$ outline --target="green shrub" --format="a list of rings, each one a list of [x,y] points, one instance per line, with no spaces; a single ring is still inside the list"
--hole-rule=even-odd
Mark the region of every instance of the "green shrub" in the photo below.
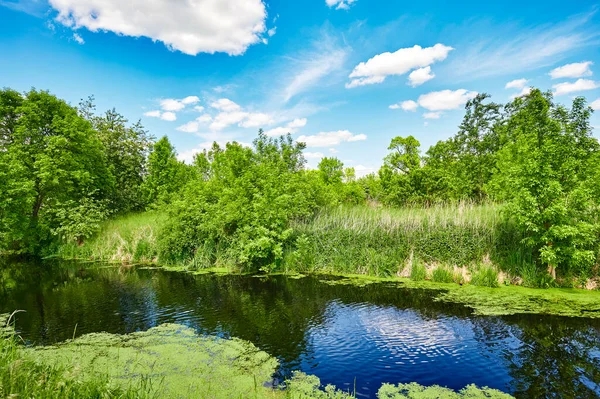
[[[414,281],[421,281],[425,280],[427,276],[427,272],[425,266],[420,262],[416,261],[412,263],[411,270],[410,278]]]
[[[471,284],[478,286],[482,286],[495,288],[499,286],[498,279],[498,275],[496,270],[492,267],[486,266],[482,266],[472,275]]]
[[[433,270],[432,276],[432,280],[435,282],[444,283],[449,283],[454,282],[454,276],[452,272],[448,269],[445,267],[441,266]]]

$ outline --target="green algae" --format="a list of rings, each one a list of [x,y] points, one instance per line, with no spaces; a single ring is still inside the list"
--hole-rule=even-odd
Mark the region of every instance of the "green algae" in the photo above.
[[[111,381],[118,386],[125,387],[136,381],[147,384],[156,397],[165,398],[208,397],[231,398],[247,397],[250,392],[252,396],[265,397],[270,392],[261,385],[270,379],[279,362],[266,353],[257,349],[253,344],[239,339],[224,339],[198,336],[192,328],[173,324],[165,324],[143,332],[138,332],[126,335],[119,335],[104,333],[92,333],[57,345],[27,349],[40,363],[66,366],[82,371],[82,375],[92,378],[99,373],[108,375]]]
[[[479,388],[473,385],[469,385],[458,392],[442,387],[436,385],[428,387],[425,387],[415,383],[399,384],[395,386],[391,384],[384,384],[378,392],[378,398],[381,399],[435,399],[439,398],[450,399],[473,398],[506,399],[513,398],[512,396],[487,387]]]
[[[396,284],[398,288],[417,289],[426,289],[438,291],[435,297],[436,301],[461,304],[472,309],[476,315],[492,316],[522,314],[542,314],[573,317],[600,318],[600,291],[591,291],[576,289],[564,289],[560,288],[542,289],[529,288],[517,286],[503,286],[496,288],[483,287],[471,285],[460,285],[452,283],[439,283],[428,281],[414,281],[404,278],[382,278],[370,276],[352,275],[336,275],[329,277],[322,276],[321,282],[332,285],[350,285],[361,287],[372,284],[383,283],[391,283]]]

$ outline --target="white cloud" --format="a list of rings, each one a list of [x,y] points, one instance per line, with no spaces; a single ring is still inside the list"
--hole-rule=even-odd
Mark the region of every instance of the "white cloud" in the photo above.
[[[474,98],[478,93],[474,91],[468,91],[465,89],[459,89],[454,91],[450,90],[445,90],[427,93],[420,96],[417,103],[422,107],[430,111],[441,111],[458,109],[469,100]]]
[[[410,73],[408,78],[410,86],[414,87],[418,86],[434,78],[435,74],[431,72],[431,66],[426,67],[417,69]]]
[[[171,112],[162,112],[159,110],[152,110],[154,111],[149,111],[145,113],[144,112],[144,116],[151,117],[159,118],[166,121],[175,121],[177,118],[175,113]]]
[[[324,154],[320,152],[304,152],[304,157],[308,159],[319,159],[324,157]]]
[[[585,62],[567,64],[563,66],[553,69],[549,74],[552,79],[567,78],[579,78],[593,75],[591,69],[590,71],[590,67],[594,63],[590,61]]]
[[[271,115],[264,113],[250,113],[243,122],[240,123],[240,126],[245,128],[256,127],[262,127],[267,125],[271,125],[273,123],[273,119]]]
[[[334,148],[329,148],[329,150],[328,151],[333,154],[339,153],[338,152],[338,150]]]
[[[377,55],[368,60],[357,65],[349,76],[351,81],[345,85],[347,88],[351,88],[371,84],[382,83],[387,76],[398,75],[402,75],[414,69],[427,67],[436,62],[445,60],[450,52],[453,48],[439,43],[431,47],[423,48],[417,45],[409,48],[402,48],[393,53],[387,52]],[[423,74],[422,71],[417,74]]]
[[[596,111],[600,111],[600,98],[598,98],[590,104],[591,108],[595,110]]]
[[[346,10],[350,8],[351,5],[357,1],[358,0],[325,0],[326,5],[331,8],[334,7],[337,9],[342,9]]]
[[[152,110],[154,111],[149,111],[143,114],[145,115],[143,116],[154,117],[160,118],[161,114],[160,110]]]
[[[82,45],[86,43],[85,42],[83,38],[77,33],[75,33],[73,34],[73,38],[78,44]]]
[[[176,114],[172,112],[163,112],[160,117],[162,120],[169,121],[175,121],[177,118]]]
[[[600,83],[587,79],[579,79],[574,82],[566,82],[557,84],[552,86],[555,90],[554,95],[558,96],[571,93],[595,89],[600,87]]]
[[[185,105],[188,105],[197,103],[200,101],[199,97],[195,96],[189,96],[185,98],[180,101]]]
[[[277,127],[273,129],[266,131],[265,133],[267,136],[274,137],[283,135],[296,133],[299,128],[304,127],[307,123],[307,118],[297,118],[286,124],[286,126]]]
[[[572,54],[578,50],[595,44],[600,33],[595,24],[589,23],[595,12],[564,19],[564,22],[525,27],[514,24],[492,25],[487,22],[469,23],[456,30],[447,32],[450,39],[456,38],[456,47],[462,50],[446,65],[448,73],[457,81],[469,81],[483,77],[498,76],[524,72],[552,65]],[[473,32],[485,32],[478,41],[473,41]]]
[[[442,113],[440,112],[428,112],[423,114],[423,118],[428,119],[438,119],[441,117]]]
[[[203,123],[208,123],[212,121],[212,117],[208,114],[204,114],[202,115],[196,119],[198,122]]]
[[[300,54],[293,59],[293,68],[297,68],[290,78],[286,68],[286,76],[282,78],[287,82],[283,92],[283,99],[286,103],[292,98],[316,85],[326,76],[342,68],[346,59],[348,54],[346,49],[334,45],[329,38],[325,37],[324,42],[318,44],[316,49],[310,52]]]
[[[205,108],[202,106],[196,106],[195,105],[194,110],[198,112],[203,112]]]
[[[418,103],[412,100],[407,100],[397,104],[393,104],[388,107],[391,109],[402,109],[405,111],[409,111],[413,112],[417,110],[418,106]]]
[[[516,79],[509,82],[505,85],[505,89],[512,89],[510,88],[519,89],[523,89],[529,80],[523,78],[521,79]]]
[[[242,55],[249,46],[261,42],[262,36],[266,29],[265,22],[267,15],[265,4],[262,0],[194,0],[180,1],[158,0],[49,0],[50,6],[59,12],[55,19],[66,26],[76,29],[84,27],[93,32],[108,31],[121,35],[133,37],[147,37],[155,41],[162,41],[170,50],[177,50],[190,55],[195,55],[202,52],[209,53],[222,52],[232,55]]]
[[[276,30],[277,28],[276,27],[269,29],[267,32],[268,36],[271,37],[275,35],[276,34]]]
[[[290,122],[287,126],[292,129],[295,129],[300,128],[306,126],[307,122],[307,119],[305,118],[297,118]]]
[[[321,132],[315,135],[311,135],[307,136],[303,135],[298,137],[297,141],[306,143],[307,147],[329,147],[341,144],[343,142],[352,142],[366,140],[367,136],[363,134],[358,134],[356,135],[347,130],[339,130],[341,131]]]
[[[218,114],[214,117],[210,127],[213,130],[220,130],[227,127],[235,124],[239,124],[247,118],[249,114],[247,112],[239,111],[233,111],[229,112],[222,112]]]
[[[188,133],[194,133],[198,132],[199,128],[199,123],[196,121],[191,121],[189,122],[176,128],[176,130]]]
[[[222,98],[210,104],[212,108],[214,108],[224,112],[231,112],[238,111],[242,108],[239,105],[232,101],[226,98]]]

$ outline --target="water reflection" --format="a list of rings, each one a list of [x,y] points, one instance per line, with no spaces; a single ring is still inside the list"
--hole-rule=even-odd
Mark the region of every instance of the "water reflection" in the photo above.
[[[101,331],[124,333],[146,329],[167,322],[186,324],[202,333],[239,337],[250,341],[280,359],[282,375],[294,369],[301,369],[341,388],[352,389],[355,385],[360,396],[372,398],[382,382],[418,382],[425,385],[438,384],[459,389],[470,383],[494,387],[524,398],[557,397],[600,397],[600,320],[534,316],[494,317],[475,317],[465,307],[433,301],[431,291],[400,289],[393,285],[370,285],[362,288],[325,284],[314,279],[197,276],[153,270],[114,268],[90,268],[74,264],[67,266],[54,263],[14,262],[0,267],[0,313],[24,308],[28,313],[18,315],[17,321],[23,337],[35,344],[53,343],[86,333]]]

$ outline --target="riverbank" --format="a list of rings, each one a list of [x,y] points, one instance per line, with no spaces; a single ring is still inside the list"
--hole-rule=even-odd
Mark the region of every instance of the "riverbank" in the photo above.
[[[525,313],[535,313],[574,317],[600,317],[600,290],[568,288],[578,285],[571,281],[562,280],[566,288],[549,287],[555,284],[530,267],[519,243],[520,238],[500,217],[500,207],[491,205],[478,206],[465,205],[456,207],[438,207],[426,210],[351,208],[336,208],[320,214],[309,222],[297,223],[293,226],[300,243],[298,248],[286,250],[282,267],[274,272],[292,275],[335,275],[348,277],[343,281],[354,284],[381,282],[394,282],[404,287],[439,290],[438,300],[463,304],[481,315],[503,315]],[[96,236],[80,245],[71,244],[59,247],[56,256],[65,259],[159,266],[169,270],[196,273],[243,273],[236,266],[217,257],[214,263],[209,265],[193,260],[185,264],[172,265],[160,263],[157,239],[167,216],[159,212],[149,212],[130,215],[106,222]],[[578,287],[597,288],[596,280],[585,280]],[[547,289],[535,289],[541,286]]]
[[[189,327],[173,324],[164,324],[145,331],[124,335],[101,333],[88,334],[72,340],[51,346],[26,348],[20,345],[6,327],[2,329],[4,336],[0,336],[0,397],[73,398],[107,397],[118,398],[178,398],[185,397],[208,398],[240,398],[339,399],[354,398],[353,393],[337,390],[332,386],[322,387],[317,377],[299,373],[279,386],[273,386],[272,378],[278,364],[277,360],[248,342],[236,338],[226,339],[198,335]],[[416,396],[447,398],[489,398],[506,399],[512,397],[496,390],[469,385],[459,392],[437,386],[425,387],[413,384],[383,384],[376,395],[380,398],[407,398]],[[0,324],[5,325],[8,316],[0,314]]]

